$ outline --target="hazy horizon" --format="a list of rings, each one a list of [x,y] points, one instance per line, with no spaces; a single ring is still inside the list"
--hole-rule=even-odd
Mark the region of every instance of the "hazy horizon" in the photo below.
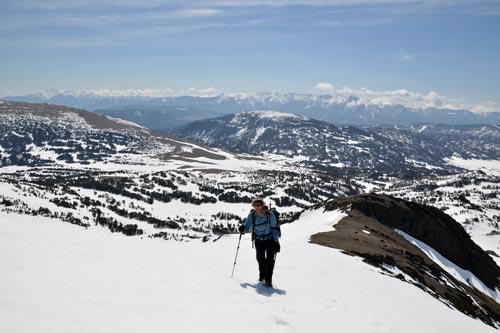
[[[193,95],[265,91],[329,94],[348,89],[359,92],[364,87],[371,92],[393,92],[403,89],[416,94],[427,95],[434,92],[449,99],[499,106],[500,102],[500,42],[500,2],[485,0],[412,1],[408,0],[328,0],[306,1],[297,0],[265,1],[171,1],[157,0],[145,2],[109,0],[105,2],[48,0],[42,3],[33,0],[15,1],[7,0],[0,5],[0,62],[0,96],[24,95],[51,88],[74,90],[162,89],[176,95]]]

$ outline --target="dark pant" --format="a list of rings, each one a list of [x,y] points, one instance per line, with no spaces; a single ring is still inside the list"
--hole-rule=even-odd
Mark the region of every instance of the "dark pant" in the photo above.
[[[255,243],[257,261],[259,266],[259,280],[265,279],[266,282],[272,282],[272,278],[275,261],[275,240],[257,240],[256,238]]]

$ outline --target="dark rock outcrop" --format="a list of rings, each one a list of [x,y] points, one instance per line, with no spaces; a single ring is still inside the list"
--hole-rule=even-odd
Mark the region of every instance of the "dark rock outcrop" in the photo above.
[[[337,199],[327,203],[326,210],[343,209],[350,207],[361,212],[366,216],[373,217],[381,223],[393,229],[399,229],[427,244],[436,250],[445,257],[460,267],[473,273],[491,289],[500,288],[500,269],[488,254],[473,242],[461,225],[448,215],[436,208],[407,201],[386,195],[374,194],[364,194],[357,196]]]

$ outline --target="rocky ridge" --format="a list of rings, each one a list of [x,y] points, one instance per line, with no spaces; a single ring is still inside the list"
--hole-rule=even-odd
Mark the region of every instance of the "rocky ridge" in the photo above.
[[[373,194],[363,194],[355,196],[329,200],[324,206],[325,212],[339,210],[349,214],[337,224],[334,231],[312,235],[311,241],[318,244],[341,249],[347,254],[361,256],[368,263],[380,268],[388,274],[415,285],[451,306],[473,317],[478,318],[493,326],[500,324],[500,305],[493,299],[498,293],[500,285],[500,269],[489,255],[473,242],[460,224],[436,208],[411,202],[385,195]],[[449,269],[441,265],[426,254],[422,248],[409,241],[412,237],[447,259],[454,265],[473,274],[466,281],[457,275],[451,274]],[[472,280],[474,276],[488,287],[480,289],[481,284],[476,284]]]

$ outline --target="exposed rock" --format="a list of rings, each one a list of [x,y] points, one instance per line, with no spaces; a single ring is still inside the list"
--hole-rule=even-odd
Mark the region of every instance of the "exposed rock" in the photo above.
[[[385,195],[373,194],[363,194],[358,196],[337,199],[327,204],[326,210],[343,209],[350,205],[352,210],[358,210],[366,216],[373,217],[379,222],[393,229],[399,229],[431,246],[444,256],[462,268],[472,272],[491,289],[500,288],[500,269],[489,255],[473,242],[463,227],[452,218],[438,209],[433,207],[411,202]]]
[[[486,284],[488,280],[490,287],[493,291],[498,284],[500,270],[486,252],[474,243],[459,224],[438,209],[394,198],[386,195],[364,194],[354,196],[334,199],[326,203],[325,211],[339,209],[344,211],[349,215],[335,225],[335,231],[316,234],[310,238],[313,243],[340,249],[347,254],[363,257],[365,262],[378,267],[390,275],[417,286],[445,303],[472,317],[477,318],[492,326],[500,324],[500,305],[496,301],[469,285],[460,282],[434,262],[417,247],[409,242],[393,229],[399,229],[429,245],[459,266],[472,272]],[[402,273],[395,274],[399,269]]]

